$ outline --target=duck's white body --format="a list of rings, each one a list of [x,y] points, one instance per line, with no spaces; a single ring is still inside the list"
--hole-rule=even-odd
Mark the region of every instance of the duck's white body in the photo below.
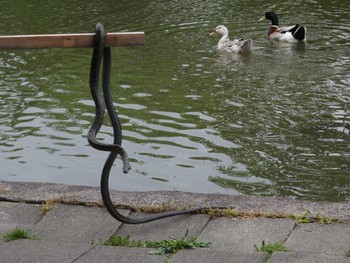
[[[228,30],[225,26],[221,25],[220,25],[215,28],[215,30],[209,35],[212,35],[221,34],[222,36],[218,43],[218,49],[224,51],[232,53],[232,52],[237,53],[242,53],[246,52],[251,51],[253,41],[249,38],[250,39],[238,39],[230,40]]]

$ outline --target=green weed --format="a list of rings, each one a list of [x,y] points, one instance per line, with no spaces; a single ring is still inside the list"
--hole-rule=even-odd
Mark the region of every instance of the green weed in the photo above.
[[[109,246],[113,246],[130,247],[145,247],[142,241],[130,240],[129,236],[124,237],[118,236],[111,236],[110,238],[103,243],[103,245]]]
[[[312,221],[312,220],[310,216],[311,212],[310,211],[306,211],[304,212],[300,215],[294,215],[294,217],[299,225],[300,222],[301,223],[311,223]]]
[[[274,252],[281,251],[287,251],[287,250],[286,246],[282,243],[278,242],[274,243],[267,243],[266,245],[265,241],[262,241],[262,243],[261,247],[258,247],[258,246],[254,244],[254,247],[257,251],[262,252],[267,254],[264,260],[265,263],[268,262],[268,261]]]
[[[287,251],[287,250],[284,244],[279,242],[273,243],[267,243],[266,245],[265,241],[262,241],[262,243],[261,247],[259,247],[256,245],[254,245],[255,249],[260,252],[269,253],[271,254],[278,251]]]
[[[8,242],[19,239],[37,239],[37,237],[35,236],[30,236],[29,231],[18,228],[16,228],[3,235],[4,241],[7,242]]]
[[[152,248],[154,249],[149,252],[150,254],[154,254],[163,255],[169,253],[176,253],[178,250],[183,249],[192,249],[202,247],[207,247],[211,244],[208,241],[204,242],[198,242],[196,238],[194,238],[187,240],[183,239],[177,240],[176,239],[172,240],[164,240],[159,242],[155,241],[145,241],[146,247]]]
[[[192,249],[202,247],[208,247],[210,244],[210,242],[200,242],[194,237],[190,239],[180,239],[178,240],[174,239],[158,241],[147,241],[143,242],[139,240],[130,240],[129,236],[124,237],[118,236],[112,236],[102,244],[104,245],[111,246],[134,247],[141,247],[152,248],[152,250],[148,253],[153,254],[163,255],[169,253],[175,253],[181,249]]]
[[[350,257],[350,245],[349,247],[346,251],[346,257]]]
[[[339,221],[340,220],[329,218],[327,218],[318,213],[317,215],[316,213],[316,220],[317,220],[319,224],[323,225],[324,224],[331,224]]]

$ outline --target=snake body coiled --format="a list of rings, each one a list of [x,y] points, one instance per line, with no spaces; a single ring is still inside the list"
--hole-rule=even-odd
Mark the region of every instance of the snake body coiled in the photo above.
[[[126,151],[121,147],[122,137],[120,121],[115,111],[111,97],[110,90],[111,55],[110,47],[105,47],[106,34],[102,24],[96,24],[96,33],[90,71],[90,89],[95,105],[96,110],[95,113],[95,118],[93,123],[89,130],[87,138],[90,145],[94,148],[103,151],[108,151],[120,155],[124,165],[123,170],[125,174],[130,168]],[[104,114],[106,109],[106,107],[113,126],[114,136],[114,140],[113,144],[107,144],[99,142],[96,137],[103,123]],[[103,58],[103,65],[102,86],[103,92],[102,94],[99,85],[99,77],[101,62]]]
[[[121,147],[122,139],[122,130],[120,122],[114,107],[110,90],[111,56],[111,48],[106,46],[106,32],[102,24],[98,23],[96,26],[96,33],[94,41],[94,46],[90,70],[90,89],[95,105],[95,118],[88,132],[87,138],[90,145],[97,150],[105,151],[109,151],[110,153],[104,165],[101,176],[101,193],[104,204],[108,211],[114,218],[123,223],[132,224],[138,224],[153,221],[164,218],[178,215],[194,213],[204,209],[202,208],[198,208],[185,210],[164,212],[148,216],[135,218],[127,217],[118,212],[111,199],[109,191],[109,177],[111,169],[116,158],[119,154],[123,162],[123,172],[126,174],[131,167],[128,160],[128,156],[125,150]],[[96,137],[103,123],[104,114],[106,109],[113,125],[114,139],[113,144],[108,144],[99,142]],[[103,59],[102,82],[102,93],[99,85],[99,78],[101,62]]]

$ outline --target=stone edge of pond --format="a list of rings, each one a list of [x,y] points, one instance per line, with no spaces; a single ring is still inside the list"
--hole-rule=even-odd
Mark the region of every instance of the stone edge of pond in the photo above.
[[[168,208],[177,209],[187,207],[195,208],[198,207],[214,207],[231,208],[244,213],[252,213],[270,216],[293,215],[301,215],[306,212],[309,212],[308,216],[315,217],[319,215],[325,218],[330,218],[340,220],[350,220],[350,202],[318,202],[299,200],[290,198],[268,197],[249,196],[243,195],[207,194],[172,191],[131,192],[111,190],[111,196],[115,203],[122,208],[138,207],[147,208],[166,206]],[[73,204],[94,206],[95,205],[102,206],[103,204],[99,187],[69,185],[50,183],[24,182],[18,182],[0,181],[0,201],[4,201],[34,203],[42,203],[49,200],[67,204]]]

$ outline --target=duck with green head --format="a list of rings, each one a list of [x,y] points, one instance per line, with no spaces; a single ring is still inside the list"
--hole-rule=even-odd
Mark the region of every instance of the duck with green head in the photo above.
[[[305,27],[298,24],[290,26],[280,27],[279,28],[278,18],[277,14],[271,11],[270,12],[266,12],[264,16],[258,20],[260,21],[265,20],[269,20],[271,21],[271,25],[268,31],[268,34],[269,38],[274,40],[287,42],[291,42],[306,41],[306,29]]]

